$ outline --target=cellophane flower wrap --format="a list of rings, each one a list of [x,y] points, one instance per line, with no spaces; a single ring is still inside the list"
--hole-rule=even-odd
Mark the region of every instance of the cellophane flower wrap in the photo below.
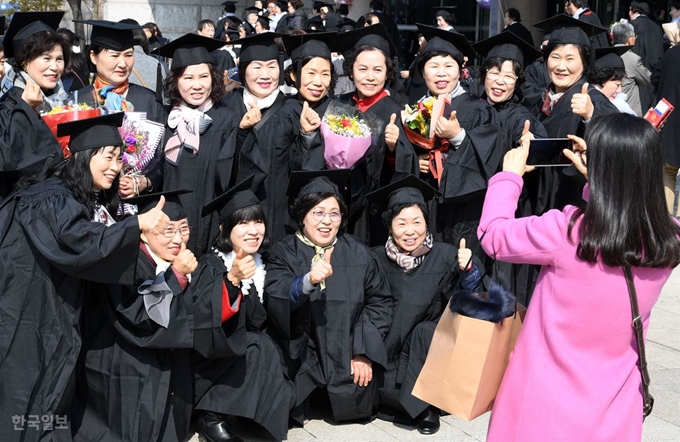
[[[124,144],[123,149],[123,175],[143,174],[152,168],[159,158],[158,151],[158,147],[163,136],[165,127],[161,124],[146,119],[146,114],[142,112],[126,112],[122,125],[119,129],[120,134]]]
[[[49,111],[40,115],[48,126],[50,130],[57,140],[61,147],[65,158],[70,157],[71,153],[68,147],[70,139],[70,136],[57,137],[57,126],[62,123],[81,120],[96,117],[101,115],[102,111],[97,102],[86,95],[79,98],[75,93],[69,95],[64,105],[54,107]]]
[[[350,168],[360,160],[371,146],[373,134],[379,133],[381,124],[378,119],[372,118],[368,115],[360,112],[351,106],[338,103],[331,103],[323,117],[320,129],[324,140],[324,156],[327,169],[341,169]]]
[[[416,103],[412,105],[405,105],[404,109],[401,113],[402,125],[407,138],[413,143],[428,150],[434,148],[438,138],[434,135],[435,125],[431,123],[437,120],[448,109],[450,114],[451,107],[450,101],[447,97],[443,96],[437,98],[431,97],[424,97]]]

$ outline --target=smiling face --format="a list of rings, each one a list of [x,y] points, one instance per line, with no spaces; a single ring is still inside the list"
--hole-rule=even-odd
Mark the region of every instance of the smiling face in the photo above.
[[[106,190],[110,189],[114,181],[122,168],[122,149],[119,147],[108,146],[100,149],[90,158],[90,171],[92,175],[92,182],[94,190]]]
[[[65,65],[63,51],[61,45],[55,45],[51,50],[26,63],[23,70],[30,76],[33,81],[44,90],[50,90],[56,87],[60,78],[63,73]],[[4,74],[4,64],[3,66],[3,76]],[[3,57],[4,59],[4,50]]]
[[[402,209],[393,219],[389,231],[396,245],[401,249],[407,252],[410,252],[416,249],[422,244],[426,237],[427,231],[427,225],[422,210],[416,204]]]
[[[515,90],[517,78],[514,69],[514,62],[507,60],[502,63],[500,70],[499,68],[493,67],[488,70],[485,76],[484,86],[487,97],[492,103],[501,103],[506,101],[511,98]]]
[[[264,239],[266,230],[265,225],[262,220],[243,220],[232,228],[230,235],[230,239],[234,253],[238,254],[242,250],[248,255],[256,253],[259,249]]]
[[[331,82],[332,77],[331,64],[329,60],[319,57],[315,57],[307,62],[301,69],[300,86],[298,90],[300,96],[305,100],[312,103],[320,101],[327,95]],[[295,81],[295,73],[292,76]]]
[[[578,46],[570,44],[556,47],[548,56],[546,66],[551,80],[557,93],[563,92],[579,81],[584,72],[584,66]]]
[[[305,216],[303,220],[303,234],[318,246],[323,247],[330,245],[336,237],[342,221],[342,217],[339,204],[335,197],[330,197],[323,200],[312,208]]]
[[[371,97],[379,93],[384,89],[387,76],[387,65],[384,53],[377,49],[368,49],[361,52],[357,55],[353,65],[353,80],[359,97],[364,98]]]
[[[190,231],[187,218],[169,222],[163,234],[147,234],[142,233],[140,237],[142,240],[154,254],[167,262],[173,263],[181,250],[183,244],[186,246],[190,236]]]
[[[209,98],[212,91],[212,79],[209,66],[206,62],[202,64],[187,66],[178,80],[178,90],[182,99],[190,106],[200,106]]]
[[[267,61],[253,61],[248,64],[245,73],[245,82],[249,92],[256,97],[261,98],[265,98],[272,94],[278,87],[279,83],[279,76],[280,72],[278,60],[269,60]]]
[[[460,76],[460,72],[458,64],[451,55],[445,56],[435,56],[426,61],[423,67],[423,77],[428,88],[431,93],[436,96],[448,94],[455,89],[458,84]]]
[[[134,63],[134,52],[132,47],[123,51],[116,51],[108,49],[103,49],[98,55],[90,50],[90,59],[95,66],[97,71],[97,76],[109,84],[116,86],[123,84],[131,74]]]

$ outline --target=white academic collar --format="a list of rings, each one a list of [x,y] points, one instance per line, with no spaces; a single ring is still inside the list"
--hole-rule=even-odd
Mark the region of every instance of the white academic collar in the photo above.
[[[143,243],[146,250],[156,265],[155,274],[158,275],[167,271],[171,267],[171,263],[163,259],[154,253],[149,246],[145,243]],[[186,275],[188,281],[191,281],[191,274]]]

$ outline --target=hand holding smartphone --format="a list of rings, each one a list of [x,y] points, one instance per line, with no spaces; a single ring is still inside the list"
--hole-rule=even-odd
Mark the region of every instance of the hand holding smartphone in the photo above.
[[[653,109],[651,109],[645,114],[644,119],[651,123],[657,130],[667,119],[674,109],[673,105],[665,99],[662,98]]]
[[[567,138],[545,138],[543,139],[534,139],[530,140],[529,153],[527,159],[527,165],[538,167],[564,167],[573,164],[563,153],[564,149],[572,150],[572,141]]]

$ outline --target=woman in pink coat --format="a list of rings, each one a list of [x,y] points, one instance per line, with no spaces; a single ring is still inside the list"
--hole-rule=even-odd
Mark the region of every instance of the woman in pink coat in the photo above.
[[[493,407],[487,441],[539,441],[640,442],[642,432],[642,409],[641,374],[637,364],[637,345],[631,325],[631,307],[622,265],[631,265],[646,335],[651,310],[672,270],[680,261],[680,228],[666,212],[662,180],[662,149],[658,135],[649,123],[640,118],[619,114],[592,119],[583,139],[570,136],[576,143],[576,152],[564,152],[590,181],[583,195],[589,201],[583,210],[569,205],[561,211],[552,210],[540,217],[514,218],[524,172],[533,168],[526,166],[529,143],[525,136],[522,145],[506,154],[502,171],[490,180],[478,233],[484,236],[482,246],[489,255],[503,261],[542,265],[532,302]]]

